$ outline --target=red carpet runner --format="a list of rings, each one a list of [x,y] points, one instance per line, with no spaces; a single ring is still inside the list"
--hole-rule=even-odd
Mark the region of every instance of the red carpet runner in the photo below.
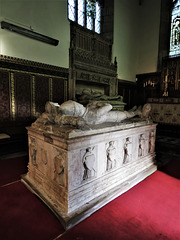
[[[1,187],[0,190],[0,239],[3,240],[46,240],[53,239],[61,233],[65,232],[62,227],[58,221],[40,200],[27,189],[20,181],[16,183],[12,184],[5,187]]]
[[[27,167],[28,161],[28,155],[14,158],[4,159],[0,159],[0,186],[10,183],[17,180],[20,180],[21,175],[27,172],[28,171]]]
[[[17,171],[16,167],[12,168],[12,159],[8,169],[6,169],[7,164],[2,164],[0,159],[0,172],[3,177],[3,181],[0,175],[0,228],[0,239],[5,240],[54,240],[113,240],[180,240],[180,180],[158,171],[153,174],[127,192],[122,195],[104,207],[76,226],[66,232],[65,233],[61,225],[53,215],[41,201],[34,195],[20,182],[16,182],[9,185],[2,186],[2,183],[5,184],[5,177],[7,173],[7,182],[8,184],[11,176],[13,181],[20,179],[20,174],[16,177],[17,172],[24,172],[24,168],[20,165],[25,163],[26,159],[24,159],[24,162],[19,160],[17,164],[21,170]],[[15,171],[13,175],[13,168]],[[8,178],[9,172],[11,173]]]
[[[73,239],[86,240],[97,240],[101,239],[106,240],[161,240],[180,240],[180,181],[161,172],[158,171],[134,187],[130,190],[113,201],[87,219],[63,235],[59,240],[69,240]]]

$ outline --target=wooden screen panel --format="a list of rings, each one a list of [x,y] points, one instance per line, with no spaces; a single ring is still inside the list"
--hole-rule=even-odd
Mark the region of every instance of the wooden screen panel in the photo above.
[[[6,120],[10,118],[10,105],[9,88],[9,75],[8,71],[5,71],[1,70],[0,73],[0,121]]]
[[[16,84],[16,107],[17,111],[16,116],[17,119],[27,119],[27,120],[31,118],[31,88],[30,75],[25,73],[20,73],[16,72],[15,74],[14,72],[14,77]]]
[[[66,80],[62,78],[63,79],[59,78],[54,78],[53,76],[53,88],[52,92],[53,98],[53,102],[56,102],[60,104],[64,102],[66,99],[65,93],[66,89],[65,88]]]
[[[50,92],[49,94],[50,89],[49,88],[49,78],[45,76],[41,76],[37,75],[35,77],[35,104],[36,112],[41,113],[43,113],[45,110],[45,106],[46,102],[50,100],[49,98]]]

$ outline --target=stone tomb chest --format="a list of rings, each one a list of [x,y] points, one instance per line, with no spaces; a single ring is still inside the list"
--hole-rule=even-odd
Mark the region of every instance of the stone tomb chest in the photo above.
[[[99,126],[86,131],[78,130],[71,127],[61,127],[54,125],[45,126],[44,129],[33,127],[28,127],[29,145],[29,156],[28,173],[22,176],[22,182],[43,201],[55,214],[66,229],[70,228],[87,217],[106,204],[141,181],[157,169],[154,164],[155,158],[155,147],[156,125],[147,121],[133,120],[133,122],[120,123],[119,125],[107,124]]]

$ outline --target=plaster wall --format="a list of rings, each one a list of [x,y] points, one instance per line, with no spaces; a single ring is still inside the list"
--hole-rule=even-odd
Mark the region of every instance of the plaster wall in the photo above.
[[[67,1],[65,0],[58,1],[54,0],[30,0],[0,0],[0,21],[5,21],[10,23],[30,30],[30,25],[33,29],[35,33],[36,32],[47,36],[59,40],[58,46],[53,46],[9,31],[8,30],[0,29],[0,54],[44,63],[57,66],[64,67],[69,67],[69,55],[70,29],[69,22],[67,19]]]
[[[124,80],[135,81],[135,77],[138,64],[138,49],[139,51],[138,42],[138,25],[139,15],[138,17],[139,7],[136,1],[132,0],[128,1],[124,0],[118,1],[119,0],[114,0],[114,37],[113,54],[113,58],[117,56],[118,70],[118,78]]]
[[[145,73],[156,72],[157,70],[158,55],[159,41],[160,24],[161,8],[161,0],[150,0],[152,1],[145,0],[140,8],[140,13],[139,15],[140,19],[139,24],[140,28],[139,29],[139,40],[138,38],[139,46],[139,55],[137,71],[138,74]]]
[[[69,68],[69,62],[70,30],[70,25],[67,16],[67,0],[56,1],[58,0],[30,0],[0,0],[0,19],[25,28],[30,29],[30,26],[37,32],[59,40],[59,45],[55,47],[23,36],[6,30],[0,29],[0,54],[49,64]],[[160,15],[161,0],[143,0],[141,5],[139,5],[139,1],[129,0],[114,0],[114,29],[113,60],[117,56],[118,68],[118,78],[123,80],[134,81],[136,80],[136,74],[148,73],[157,71],[158,51]]]
[[[139,6],[139,1],[129,0],[131,1],[120,0],[114,0],[114,35],[113,58],[117,56],[118,68],[118,78],[123,80],[134,81],[136,80],[136,74],[155,72],[157,70],[158,52],[159,33],[160,19],[160,10],[161,0],[144,0]]]

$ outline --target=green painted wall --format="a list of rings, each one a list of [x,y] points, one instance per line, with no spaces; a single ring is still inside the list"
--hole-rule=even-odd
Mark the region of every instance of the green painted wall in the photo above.
[[[69,67],[70,26],[69,22],[67,19],[67,0],[0,0],[0,21],[4,20],[11,23],[27,28],[33,27],[34,31],[59,40],[59,45],[55,47],[8,31],[0,29],[0,54],[45,63],[62,67]],[[142,0],[142,4],[139,6],[139,0],[114,0],[114,34],[113,57],[117,57],[118,67],[118,78],[123,80],[134,81],[136,80],[136,74],[153,72],[157,71],[158,51],[160,16],[160,10],[161,0]]]
[[[0,54],[44,63],[58,66],[63,67],[69,67],[69,56],[70,34],[70,29],[69,22],[67,19],[67,1],[65,0],[0,0],[0,20],[8,22],[25,28],[30,29],[31,25],[34,31],[53,38],[59,40],[59,46],[54,46],[40,42],[6,30],[0,29]]]
[[[161,0],[144,0],[142,5],[140,8],[140,21],[139,43],[139,57],[138,64],[137,73],[142,74],[140,73],[156,72],[157,70],[158,55],[159,39],[160,24],[161,6]]]
[[[160,6],[161,0],[143,0],[141,5],[139,5],[139,1],[131,0],[125,1],[127,0],[114,0],[114,36],[113,57],[117,56],[118,68],[118,78],[123,80],[136,81],[136,74],[146,73],[153,72],[157,71],[158,49],[159,36],[160,14]]]

